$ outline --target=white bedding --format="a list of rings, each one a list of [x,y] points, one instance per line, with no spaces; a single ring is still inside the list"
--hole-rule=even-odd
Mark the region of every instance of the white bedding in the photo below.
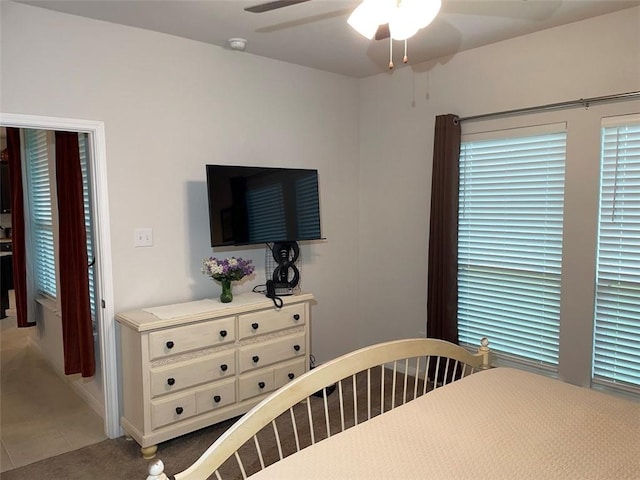
[[[433,392],[301,451],[253,475],[250,480],[319,479],[439,479],[485,479],[524,480],[531,479],[640,480],[640,404],[533,374],[506,368],[497,368],[477,373]]]

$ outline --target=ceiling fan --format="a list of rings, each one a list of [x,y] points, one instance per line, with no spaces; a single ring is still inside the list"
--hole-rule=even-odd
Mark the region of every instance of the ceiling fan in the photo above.
[[[310,1],[311,0],[274,0],[259,4],[254,6],[245,8],[245,11],[253,13],[263,13],[293,5]],[[388,24],[381,24],[378,28],[374,36],[375,40],[382,40],[390,37],[390,30]]]
[[[309,1],[310,0],[276,0],[263,3],[250,7],[245,8],[244,10],[249,12],[256,13],[262,13],[285,7]]]

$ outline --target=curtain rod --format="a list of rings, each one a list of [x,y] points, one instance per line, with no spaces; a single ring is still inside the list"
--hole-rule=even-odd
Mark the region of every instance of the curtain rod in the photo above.
[[[607,102],[626,99],[640,98],[640,91],[634,91],[625,93],[568,101],[543,105],[491,113],[459,118],[458,121],[461,122],[497,117],[551,110],[581,106],[588,108],[591,104]]]

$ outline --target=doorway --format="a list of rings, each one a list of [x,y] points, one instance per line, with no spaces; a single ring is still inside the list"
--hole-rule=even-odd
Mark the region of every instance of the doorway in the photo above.
[[[96,331],[99,356],[96,360],[96,372],[95,381],[99,383],[97,390],[103,398],[96,399],[104,413],[104,433],[110,438],[117,438],[121,433],[119,422],[117,367],[116,352],[116,331],[114,315],[108,201],[104,123],[95,121],[0,113],[0,126],[26,129],[57,130],[86,133],[88,137],[88,142],[90,169],[89,181],[91,196],[91,215],[93,219],[96,292]]]

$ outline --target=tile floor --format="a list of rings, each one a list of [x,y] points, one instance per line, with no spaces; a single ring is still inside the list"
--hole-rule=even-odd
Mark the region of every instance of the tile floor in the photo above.
[[[30,339],[34,329],[17,329],[15,315],[0,320],[0,473],[9,470],[86,446],[106,439],[102,418],[91,409],[60,377],[41,356]]]

